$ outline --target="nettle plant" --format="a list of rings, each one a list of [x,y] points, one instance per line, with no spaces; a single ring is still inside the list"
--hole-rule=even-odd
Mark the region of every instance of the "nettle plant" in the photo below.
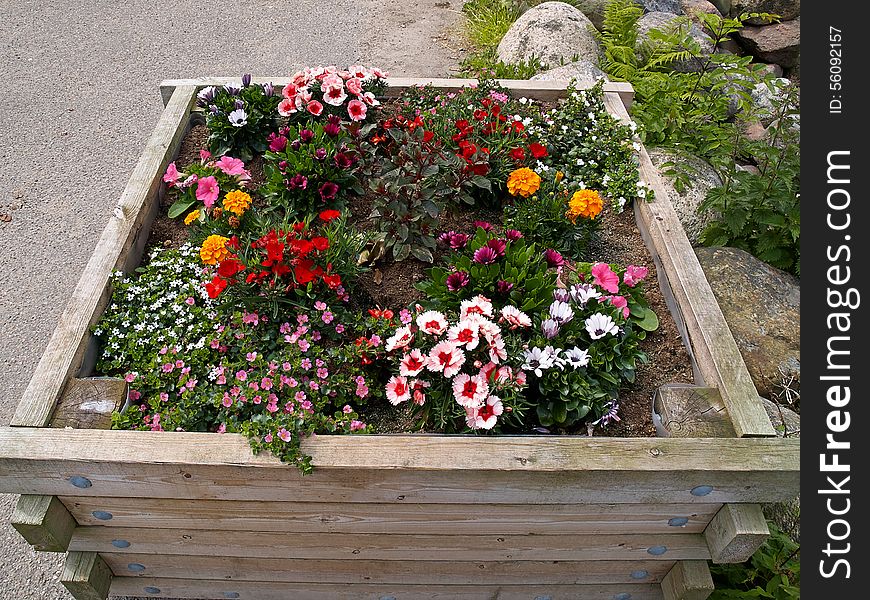
[[[591,89],[577,91],[573,83],[569,86],[566,101],[546,114],[542,123],[530,126],[530,133],[540,139],[550,150],[550,156],[542,159],[543,163],[539,170],[544,171],[554,168],[562,173],[560,185],[571,193],[584,189],[596,190],[609,199],[616,210],[620,211],[635,199],[650,199],[652,191],[639,178],[637,152],[640,147],[634,140],[636,125],[632,122],[625,124],[608,112],[604,104],[603,82],[599,81]]]
[[[639,345],[647,333],[658,327],[657,315],[648,307],[643,294],[641,281],[648,275],[647,268],[632,266],[615,271],[606,263],[581,263],[571,267],[563,265],[563,273],[572,284],[554,290],[551,303],[537,318],[539,333],[530,342],[524,353],[523,369],[529,373],[529,398],[537,407],[537,416],[541,426],[565,428],[585,420],[592,426],[618,421],[618,393],[621,386],[634,381],[637,364],[648,360]]]
[[[267,149],[266,139],[269,133],[276,131],[278,127],[277,106],[281,99],[272,84],[252,84],[250,74],[242,76],[241,87],[227,86],[208,86],[197,93],[197,105],[204,110],[209,131],[209,147],[212,153],[218,156],[229,154],[236,156],[247,162],[251,160],[255,154],[261,154]]]
[[[478,295],[482,295],[500,304],[508,303],[526,312],[536,311],[548,303],[556,283],[556,273],[548,268],[562,262],[562,257],[553,251],[542,252],[532,243],[527,243],[520,231],[507,229],[502,236],[495,235],[493,226],[486,222],[475,222],[478,227],[473,239],[466,234],[449,231],[439,236],[439,240],[453,252],[444,259],[450,267],[435,267],[429,270],[427,279],[417,284],[417,288],[426,294],[428,303],[434,308],[446,311],[457,311],[462,302]]]
[[[532,327],[531,319],[513,306],[506,306],[497,315],[492,303],[482,295],[462,302],[457,315],[418,308],[415,319],[400,327],[386,340],[385,348],[396,369],[385,387],[386,398],[394,405],[411,402],[420,427],[428,424],[446,432],[470,431],[488,431],[521,426],[528,406],[521,393],[527,378],[510,356],[517,357],[520,338],[511,334],[513,330]]]
[[[289,215],[302,217],[326,209],[333,209],[343,206],[349,193],[363,193],[356,175],[361,158],[361,147],[342,125],[339,117],[332,115],[324,123],[309,122],[295,126],[283,127],[268,137],[269,151],[265,154],[266,164],[265,170],[267,181],[262,190],[264,195],[270,202],[270,210],[280,208]]]

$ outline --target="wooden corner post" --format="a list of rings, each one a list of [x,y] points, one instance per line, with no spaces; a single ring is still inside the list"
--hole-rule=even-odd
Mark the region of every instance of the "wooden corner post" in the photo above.
[[[705,600],[714,591],[714,586],[707,562],[700,560],[677,561],[662,581],[663,600]]]
[[[58,498],[54,496],[36,495],[21,495],[12,516],[11,524],[28,543],[37,551],[52,552],[66,552],[77,524],[75,520]]]
[[[96,552],[70,552],[65,563],[61,577],[61,582],[76,600],[107,600],[112,579],[112,572],[104,560]]]

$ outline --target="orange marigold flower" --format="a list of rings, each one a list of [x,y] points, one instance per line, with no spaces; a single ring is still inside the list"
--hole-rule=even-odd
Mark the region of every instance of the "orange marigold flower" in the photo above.
[[[514,196],[520,196],[527,198],[534,194],[539,188],[541,183],[541,179],[539,175],[527,167],[523,167],[515,170],[509,174],[507,185],[509,193]]]
[[[603,210],[603,200],[597,191],[586,189],[575,191],[569,202],[569,208],[565,215],[572,223],[576,223],[578,217],[593,219]]]
[[[223,204],[224,209],[232,212],[238,216],[241,217],[244,213],[251,205],[251,196],[245,192],[240,190],[235,190],[226,194],[222,204]]]
[[[210,265],[216,265],[228,256],[229,252],[226,246],[229,239],[223,236],[214,234],[209,236],[203,243],[200,250],[200,257],[203,263]]]
[[[189,225],[200,217],[200,211],[197,209],[192,211],[185,217],[184,222],[185,225]]]

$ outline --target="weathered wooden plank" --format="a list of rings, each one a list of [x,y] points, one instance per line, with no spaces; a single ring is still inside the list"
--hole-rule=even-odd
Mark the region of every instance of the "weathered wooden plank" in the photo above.
[[[72,552],[67,555],[60,581],[76,600],[107,600],[112,580],[112,574],[106,563],[98,554],[91,552]]]
[[[218,600],[233,598],[256,600],[286,600],[290,599],[311,600],[475,600],[487,599],[510,600],[610,600],[617,598],[629,598],[633,600],[662,600],[661,588],[658,584],[590,585],[546,585],[534,584],[504,585],[452,585],[446,581],[433,585],[392,585],[361,583],[349,584],[308,583],[304,584],[154,578],[150,577],[116,577],[112,583],[111,592],[112,596],[163,597]]]
[[[717,388],[727,408],[736,433],[741,437],[775,437],[775,432],[760,401],[755,387],[709,284],[663,186],[658,172],[642,146],[639,155],[641,179],[655,191],[655,200],[637,203],[638,212],[656,248],[688,329],[694,357],[706,385]],[[610,112],[627,121],[630,117],[616,94],[605,94],[605,102]]]
[[[52,416],[50,426],[54,428],[72,427],[78,429],[109,429],[111,425],[111,416],[113,412],[120,409],[126,401],[128,390],[128,383],[122,379],[107,377],[71,378],[65,387]]]
[[[289,534],[309,533],[368,534],[428,534],[463,535],[472,531],[481,535],[576,535],[629,533],[640,534],[701,533],[722,504],[550,504],[532,508],[527,505],[496,504],[349,504],[310,502],[286,502],[80,497],[60,498],[81,526],[106,526],[132,528],[211,529],[226,531],[260,531]],[[108,522],[92,516],[96,510],[114,515]]]
[[[139,262],[137,254],[144,247],[153,214],[147,204],[156,202],[163,172],[176,153],[186,129],[196,90],[194,86],[178,86],[161,116],[93,253],[68,301],[67,305],[24,393],[11,422],[12,426],[41,427],[48,425],[56,403],[68,379],[76,373],[83,359],[90,340],[89,327],[98,320],[109,297],[109,280],[112,272],[127,265],[128,261]]]
[[[715,590],[709,569],[705,561],[678,561],[664,579],[662,583],[662,589],[664,600],[705,600]]]
[[[56,496],[32,495],[22,495],[17,503],[11,519],[11,524],[28,543],[37,551],[52,552],[66,552],[77,523],[62,502]]]
[[[539,81],[502,79],[498,82],[517,96],[525,96],[545,101],[554,100],[565,96],[565,90],[569,82],[565,80],[555,81]],[[445,92],[456,91],[463,87],[478,84],[476,79],[415,77],[391,77],[387,78],[386,96],[397,96],[410,87],[429,84],[444,90]],[[237,77],[203,77],[205,78],[164,80],[160,85],[160,91],[165,105],[175,88],[181,86],[194,86],[198,88],[209,86],[240,85],[242,81]],[[605,82],[604,91],[618,94],[627,107],[633,102],[634,91],[630,83],[624,82]],[[254,83],[271,83],[280,89],[291,81],[291,77],[252,77]]]
[[[242,435],[0,428],[0,490],[16,493],[93,496],[202,498],[207,499],[359,502],[561,504],[571,503],[760,502],[789,498],[798,492],[799,439],[689,439],[512,437],[484,438],[473,436],[319,436],[307,442],[304,449],[314,455],[315,473],[304,478],[294,469],[267,455],[254,456]],[[71,477],[86,477],[92,485],[81,490],[72,486]]]
[[[660,422],[656,424],[658,434],[666,437],[689,438],[734,438],[736,434],[725,406],[718,391],[714,388],[677,384],[661,386],[654,395],[654,411],[660,418]]]
[[[564,585],[654,583],[661,582],[673,565],[673,561],[481,561],[441,562],[437,561],[291,560],[267,558],[217,557],[107,553],[101,554],[116,576],[142,575],[148,577],[298,583],[366,583],[436,585],[448,581],[453,584],[478,585],[543,584]]]
[[[228,535],[225,530],[169,529],[109,527],[79,527],[70,544],[70,550],[84,551],[144,554],[168,554],[190,556],[256,557],[282,559],[351,560],[498,561],[609,561],[709,559],[710,555],[704,535],[676,533],[666,534],[524,535],[496,534],[478,535],[473,524],[469,523],[465,534],[356,534],[330,533],[279,535],[266,531],[243,531]]]
[[[714,563],[740,563],[748,560],[763,543],[769,535],[769,529],[761,507],[756,504],[744,504],[738,505],[726,504],[716,515],[706,529],[704,533]]]

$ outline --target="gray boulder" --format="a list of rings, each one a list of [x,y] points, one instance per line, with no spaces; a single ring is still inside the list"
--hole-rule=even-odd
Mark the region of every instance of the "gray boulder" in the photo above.
[[[694,249],[760,395],[770,397],[783,377],[800,377],[800,284],[793,276],[770,266],[742,250],[724,247],[702,248]]]
[[[800,13],[800,0],[731,0],[730,5],[730,16],[737,16],[743,13],[767,13],[778,15],[782,21],[787,21],[799,17]],[[762,24],[762,21],[750,21],[750,23],[757,24]]]
[[[648,151],[654,165],[661,170],[665,163],[673,163],[679,165],[685,165],[691,172],[690,181],[684,191],[678,192],[669,178],[665,176],[661,177],[662,184],[677,214],[689,240],[694,244],[698,243],[699,237],[706,227],[714,220],[716,215],[710,212],[699,213],[698,208],[709,190],[723,184],[715,170],[707,163],[698,157],[675,153],[671,151],[659,148],[653,148]]]
[[[580,59],[596,61],[602,53],[595,35],[593,24],[581,11],[563,2],[545,2],[525,12],[510,28],[498,46],[497,53],[499,60],[506,63],[515,63],[535,57],[542,63],[552,68]]]
[[[714,4],[706,0],[681,0],[681,9],[684,14],[695,20],[697,14],[701,13],[712,14],[721,16],[721,14]]]
[[[645,41],[649,40],[649,32],[653,29],[667,32],[676,30],[676,27],[685,26],[687,20],[677,15],[664,12],[651,12],[643,15],[638,22],[638,40]],[[692,38],[700,45],[701,51],[700,57],[677,62],[670,66],[676,71],[683,72],[696,72],[701,70],[705,61],[705,57],[713,52],[714,46],[712,38],[705,34],[697,24],[689,21],[687,31]]]
[[[578,87],[591,87],[598,79],[602,78],[609,82],[609,79],[604,72],[599,69],[596,63],[588,60],[580,60],[537,74],[530,79],[535,80],[564,80],[568,81],[577,79],[578,83]]]
[[[777,64],[787,69],[800,66],[800,18],[798,17],[792,20],[772,25],[760,26],[746,26],[736,34],[740,43],[747,52],[764,62]]]
[[[788,79],[780,78],[771,80],[770,86],[764,82],[757,83],[753,88],[751,92],[751,98],[753,106],[758,117],[762,124],[766,127],[773,121],[774,102],[777,98],[781,98],[785,93],[787,88],[791,83]]]
[[[664,12],[678,15],[682,13],[681,3],[680,0],[635,0],[635,2],[643,7],[645,12]]]

